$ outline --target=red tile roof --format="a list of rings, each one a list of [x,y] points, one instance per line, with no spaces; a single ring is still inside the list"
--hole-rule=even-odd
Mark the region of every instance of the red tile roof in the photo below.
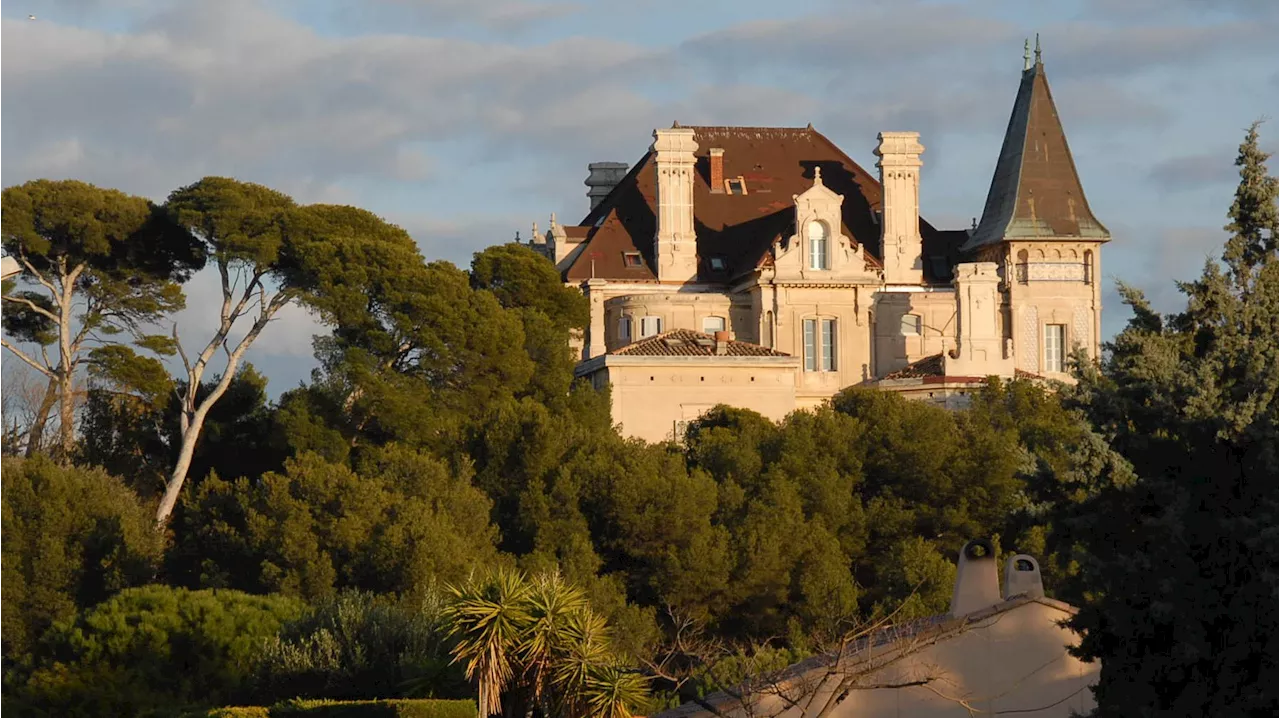
[[[732,340],[727,340],[726,354],[720,355],[715,354],[715,339],[713,335],[686,329],[676,329],[643,339],[609,353],[620,356],[688,356],[773,357],[786,357],[790,355],[756,344]]]
[[[943,355],[940,353],[922,358],[898,370],[885,375],[882,379],[904,379],[943,376],[944,372]]]
[[[879,181],[813,128],[692,127],[698,147],[695,157],[694,211],[699,259],[699,280],[710,282],[728,282],[770,262],[773,241],[794,234],[794,196],[812,187],[815,166],[821,168],[824,185],[844,196],[842,232],[864,247],[871,264],[880,266],[880,227],[875,213],[881,210],[882,192]],[[623,281],[654,282],[654,239],[656,228],[656,176],[653,153],[648,151],[604,200],[579,224],[590,232],[587,246],[565,273],[567,282],[595,277]],[[959,247],[967,238],[966,232],[941,232],[921,219],[920,227],[924,246],[926,279],[945,284],[959,256]],[[709,149],[723,148],[725,178],[745,178],[747,194],[712,193],[709,183]],[[637,251],[643,259],[638,266],[626,266],[623,255]],[[726,269],[714,272],[709,264],[712,257],[723,257]]]

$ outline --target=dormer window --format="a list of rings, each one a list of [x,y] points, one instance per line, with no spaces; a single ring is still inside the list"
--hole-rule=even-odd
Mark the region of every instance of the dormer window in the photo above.
[[[725,190],[727,194],[734,195],[747,195],[745,179],[740,176],[738,178],[725,179]]]
[[[638,268],[642,266],[642,261],[640,253],[636,252],[627,252],[623,254],[623,259],[624,267],[629,268]]]
[[[826,225],[818,221],[813,221],[808,224],[809,246],[809,268],[815,270],[825,270],[829,268],[829,239]]]

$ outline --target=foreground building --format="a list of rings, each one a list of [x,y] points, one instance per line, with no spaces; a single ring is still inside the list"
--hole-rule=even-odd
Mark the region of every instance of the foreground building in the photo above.
[[[1038,562],[1028,555],[1014,555],[1005,562],[1005,594],[1001,596],[993,545],[987,540],[970,541],[961,551],[950,613],[873,632],[837,652],[819,655],[784,670],[705,697],[703,704],[689,703],[659,714],[653,718],[803,718],[824,715],[828,718],[933,718],[1014,714],[1031,718],[1067,718],[1088,713],[1095,705],[1091,688],[1097,682],[1100,664],[1082,662],[1068,653],[1079,638],[1060,624],[1077,611],[1070,605],[1045,597]]]
[[[615,419],[625,433],[653,441],[680,436],[683,424],[720,402],[748,408],[778,420],[794,409],[814,407],[849,385],[866,384],[950,405],[989,375],[1066,378],[1064,359],[1076,345],[1097,356],[1100,325],[1100,247],[1110,236],[1088,207],[1037,50],[1034,63],[1029,54],[980,222],[969,229],[943,231],[920,217],[919,173],[925,148],[915,132],[880,132],[876,149],[878,177],[865,170],[814,128],[681,127],[654,130],[651,149],[633,166],[608,162],[589,165],[589,214],[577,225],[552,224],[532,242],[556,263],[565,282],[581,288],[591,302],[591,320],[580,347],[578,375],[612,387]]]

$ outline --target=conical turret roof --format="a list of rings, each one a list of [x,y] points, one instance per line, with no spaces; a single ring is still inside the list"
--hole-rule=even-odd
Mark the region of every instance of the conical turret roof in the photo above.
[[[1006,240],[1050,240],[1075,239],[1107,241],[1110,233],[1094,216],[1088,205],[1044,71],[1037,40],[1036,58],[1033,65],[1028,58],[980,222],[961,251],[968,251]]]

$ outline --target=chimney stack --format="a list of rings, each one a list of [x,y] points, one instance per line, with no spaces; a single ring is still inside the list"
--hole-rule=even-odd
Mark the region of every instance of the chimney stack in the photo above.
[[[589,189],[587,193],[590,203],[590,209],[594,210],[622,179],[626,176],[628,169],[627,163],[619,162],[595,162],[588,165],[589,177],[583,182]]]
[[[879,144],[874,153],[880,158],[876,164],[880,169],[882,189],[881,247],[883,255],[884,279],[887,284],[918,285],[923,283],[921,238],[919,232],[919,169],[922,164],[919,156],[925,149],[919,142],[919,132],[883,132],[878,135]]]
[[[994,606],[1001,603],[998,572],[994,544],[988,539],[975,539],[966,543],[960,552],[950,613],[954,617],[959,617]]]
[[[722,330],[714,332],[715,345],[714,350],[714,354],[718,356],[727,355],[729,338],[730,335],[728,331]]]
[[[721,148],[711,148],[709,151],[709,163],[710,167],[709,180],[710,191],[713,193],[724,193],[724,150]]]
[[[696,143],[693,129],[677,127],[655,130],[652,150],[655,156],[657,215],[655,245],[656,268],[659,282],[684,284],[697,279],[697,249],[694,219],[693,192]]]

